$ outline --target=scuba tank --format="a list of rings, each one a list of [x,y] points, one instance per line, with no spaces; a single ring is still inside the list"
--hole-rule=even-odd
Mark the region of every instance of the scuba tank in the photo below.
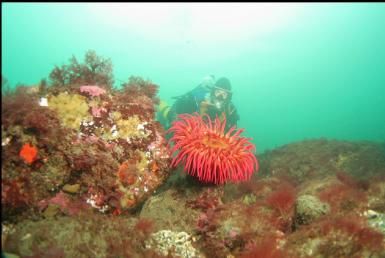
[[[210,93],[215,82],[215,78],[212,74],[207,76],[203,77],[202,82],[190,91],[182,95],[173,97],[171,98],[176,100],[171,107],[166,104],[163,100],[157,108],[157,119],[165,128],[169,128],[171,123],[175,120],[178,114],[187,113],[199,112],[199,103],[206,99],[210,97]]]
[[[193,97],[199,102],[205,99],[210,92],[215,82],[215,77],[212,75],[208,75],[204,77],[203,76],[202,82],[193,89],[190,91],[184,94],[179,96],[173,97],[173,99],[179,99],[183,98],[187,96],[191,96]]]

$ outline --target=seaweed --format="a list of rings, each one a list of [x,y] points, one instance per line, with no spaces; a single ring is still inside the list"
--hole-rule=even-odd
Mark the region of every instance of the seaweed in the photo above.
[[[284,182],[279,186],[277,190],[273,192],[270,196],[268,196],[266,200],[267,204],[274,208],[275,209],[282,215],[287,214],[291,209],[296,199],[296,193],[295,189],[291,184]]]
[[[277,242],[275,237],[273,236],[267,236],[261,241],[260,242],[251,244],[246,248],[249,250],[245,252],[238,257],[243,258],[278,258],[289,257],[288,255],[283,253],[280,249],[277,248]]]
[[[347,256],[356,255],[365,251],[374,252],[381,252],[383,249],[383,242],[384,236],[379,232],[367,226],[363,218],[353,214],[349,214],[349,215],[332,218],[328,218],[323,221],[320,226],[321,232],[325,237],[325,240],[319,249],[320,253],[328,257]]]
[[[114,82],[112,72],[112,64],[111,60],[98,56],[94,50],[88,50],[85,54],[84,63],[79,63],[75,56],[70,59],[68,65],[55,66],[55,67],[51,72],[49,76],[51,86],[56,87],[61,87],[70,88],[76,85],[99,85],[111,89]]]
[[[1,87],[2,99],[3,101],[3,98],[8,97],[12,94],[13,91],[8,79],[2,75]]]
[[[154,222],[151,220],[143,218],[139,218],[135,225],[134,226],[133,230],[135,231],[136,235],[137,238],[141,240],[140,241],[144,242],[150,235],[154,230]]]

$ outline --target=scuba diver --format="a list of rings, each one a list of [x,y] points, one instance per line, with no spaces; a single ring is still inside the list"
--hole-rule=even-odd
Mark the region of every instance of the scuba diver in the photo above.
[[[162,101],[158,109],[158,120],[162,123],[166,130],[170,127],[172,122],[176,119],[179,114],[187,113],[191,114],[196,112],[202,115],[207,114],[213,121],[217,115],[222,121],[223,119],[222,115],[225,114],[227,121],[225,131],[229,130],[232,126],[236,126],[239,119],[239,116],[235,107],[231,100],[232,94],[230,81],[226,77],[222,77],[215,81],[215,78],[212,74],[203,78],[202,82],[192,90],[178,97],[174,97],[175,101],[171,107],[168,106]]]

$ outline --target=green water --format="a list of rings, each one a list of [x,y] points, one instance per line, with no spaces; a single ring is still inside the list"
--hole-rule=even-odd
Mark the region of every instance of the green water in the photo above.
[[[173,4],[163,3],[112,5],[88,4],[2,3],[2,73],[13,86],[19,83],[34,84],[48,75],[55,65],[65,64],[73,54],[81,61],[86,50],[93,49],[98,55],[112,59],[116,86],[131,75],[141,76],[160,85],[160,97],[171,104],[171,97],[182,94],[197,85],[205,74],[213,74],[218,78],[224,75],[231,80],[234,93],[233,99],[241,118],[238,126],[246,128],[245,135],[252,138],[259,152],[295,141],[322,137],[341,140],[367,140],[384,142],[385,138],[385,3],[254,4],[250,3]]]

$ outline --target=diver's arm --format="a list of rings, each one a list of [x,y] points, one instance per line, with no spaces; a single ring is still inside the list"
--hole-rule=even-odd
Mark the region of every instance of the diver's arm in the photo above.
[[[227,114],[227,121],[228,125],[233,126],[237,126],[237,123],[240,118],[237,111],[236,107],[231,103],[229,106],[229,108]]]

